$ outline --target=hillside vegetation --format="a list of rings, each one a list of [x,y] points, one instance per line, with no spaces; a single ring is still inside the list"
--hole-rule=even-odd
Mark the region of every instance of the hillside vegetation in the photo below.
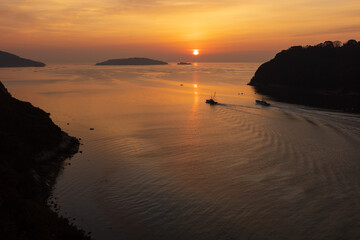
[[[338,41],[334,42],[329,41],[313,46],[294,46],[277,54],[273,59],[261,65],[256,72],[249,85],[255,86],[256,90],[261,93],[266,94],[279,100],[292,102],[315,106],[334,108],[349,111],[360,112],[360,43],[355,40],[350,40],[344,44]]]

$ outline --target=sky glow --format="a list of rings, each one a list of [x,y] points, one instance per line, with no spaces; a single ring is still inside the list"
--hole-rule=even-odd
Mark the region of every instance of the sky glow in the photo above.
[[[77,62],[103,60],[109,58],[142,56],[162,59],[168,61],[176,61],[180,58],[193,59],[190,49],[202,49],[202,54],[195,57],[200,61],[262,61],[271,58],[276,52],[294,45],[302,45],[315,44],[328,40],[346,41],[350,39],[360,40],[360,0],[344,0],[340,1],[328,0],[246,0],[226,0],[222,1],[204,0],[185,0],[179,1],[157,0],[43,0],[1,0],[0,5],[0,45],[2,50],[44,61],[57,62],[66,61]]]

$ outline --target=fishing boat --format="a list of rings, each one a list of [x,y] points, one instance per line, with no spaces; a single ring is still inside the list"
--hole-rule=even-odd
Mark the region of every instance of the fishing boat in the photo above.
[[[214,95],[211,95],[210,99],[207,99],[206,102],[207,104],[214,105],[218,104],[219,103],[214,100],[216,93],[215,91]]]
[[[258,104],[264,106],[270,106],[270,103],[266,102],[262,97],[262,100],[255,100],[256,104]]]

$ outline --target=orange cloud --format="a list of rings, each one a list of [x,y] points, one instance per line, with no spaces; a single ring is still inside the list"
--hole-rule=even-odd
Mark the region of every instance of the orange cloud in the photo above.
[[[0,29],[2,36],[0,43],[4,48],[15,48],[24,44],[36,47],[58,48],[95,47],[101,49],[115,46],[133,48],[134,52],[145,47],[152,49],[162,49],[176,53],[196,48],[204,49],[206,53],[213,54],[218,53],[243,52],[286,48],[291,45],[298,44],[311,44],[327,40],[344,40],[360,37],[357,29],[360,24],[360,2],[356,0],[330,1],[326,0],[294,0],[290,1],[278,0],[254,0],[250,1],[228,0],[221,1],[209,0],[183,0],[179,1],[161,0],[80,0],[76,1],[64,0],[25,0],[21,1],[3,0],[0,3]]]

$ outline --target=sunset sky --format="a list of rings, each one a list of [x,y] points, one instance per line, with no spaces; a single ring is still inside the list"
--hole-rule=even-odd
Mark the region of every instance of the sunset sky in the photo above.
[[[25,57],[50,63],[77,62],[96,62],[111,58],[134,57],[147,57],[169,61],[187,60],[208,61],[264,61],[272,58],[276,52],[294,45],[307,45],[332,40],[346,41],[350,39],[360,40],[360,0],[204,0],[183,0],[179,1],[161,0],[13,0],[0,0],[0,50],[7,51]],[[200,49],[200,54],[194,58],[191,53],[192,49]]]

